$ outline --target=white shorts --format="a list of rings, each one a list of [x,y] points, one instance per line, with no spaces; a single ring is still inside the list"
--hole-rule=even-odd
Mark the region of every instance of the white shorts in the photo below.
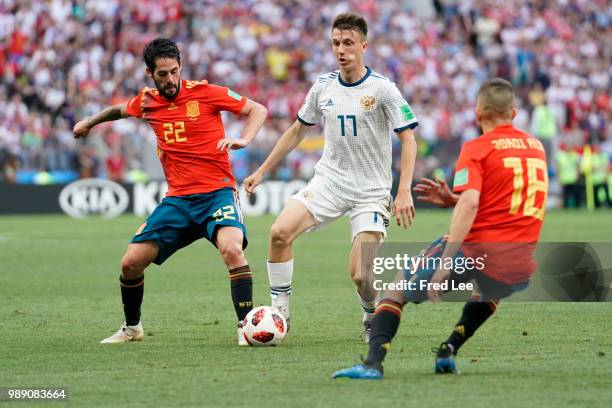
[[[313,216],[316,224],[307,230],[307,232],[319,229],[329,224],[347,213],[350,217],[351,235],[351,241],[361,232],[381,232],[386,238],[386,228],[389,224],[390,206],[390,199],[363,203],[356,203],[333,193],[320,177],[314,177],[304,188],[291,197],[304,205]]]

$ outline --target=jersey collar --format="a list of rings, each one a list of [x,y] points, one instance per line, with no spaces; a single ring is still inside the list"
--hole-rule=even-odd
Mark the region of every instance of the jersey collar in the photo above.
[[[371,73],[371,69],[370,68],[366,66],[367,71],[366,72],[366,73],[362,78],[357,81],[352,83],[348,83],[342,80],[340,73],[338,75],[338,80],[340,84],[346,87],[353,87],[358,85],[362,83],[368,78]]]

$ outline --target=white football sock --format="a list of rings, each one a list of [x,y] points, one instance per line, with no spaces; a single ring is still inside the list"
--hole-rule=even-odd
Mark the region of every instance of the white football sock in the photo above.
[[[291,286],[293,270],[293,259],[286,262],[278,263],[267,262],[267,266],[270,288],[270,292],[273,306],[279,303],[287,304],[289,300],[289,296],[292,292]]]

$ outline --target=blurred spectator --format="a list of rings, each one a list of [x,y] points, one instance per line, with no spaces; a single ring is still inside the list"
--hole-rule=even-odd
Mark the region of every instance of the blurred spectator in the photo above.
[[[551,172],[561,183],[572,178],[560,166],[568,161],[565,152],[554,158],[557,142],[580,146],[590,143],[606,145],[611,138],[612,8],[606,0],[517,0],[421,1],[395,0],[330,2],[326,0],[298,1],[241,0],[232,2],[183,0],[29,1],[5,0],[0,2],[0,147],[19,159],[19,170],[70,170],[83,176],[105,175],[114,179],[125,178],[161,177],[151,171],[149,153],[156,142],[151,130],[134,120],[116,122],[93,132],[105,139],[81,148],[72,140],[70,129],[77,120],[108,105],[125,101],[149,83],[145,75],[141,49],[150,40],[161,35],[175,39],[182,51],[183,77],[220,83],[265,104],[271,116],[257,139],[244,151],[231,157],[239,181],[263,160],[280,135],[292,121],[316,75],[336,68],[329,44],[330,24],[336,14],[350,10],[364,14],[369,23],[367,64],[396,83],[420,119],[418,175],[442,175],[450,179],[460,144],[479,135],[472,108],[479,84],[490,75],[509,78],[516,87],[519,108],[515,126],[531,131],[546,144]],[[276,170],[274,176],[283,178],[308,177],[322,150],[320,130],[315,130]],[[240,137],[242,123],[232,116],[224,116],[228,137]]]
[[[580,171],[581,155],[575,150],[564,145],[561,145],[556,155],[559,181],[562,187],[562,194],[563,206],[566,208],[576,208],[582,206],[584,187],[580,182]]]
[[[608,154],[597,147],[594,147],[591,157],[592,174],[594,194],[595,206],[599,208],[607,205],[609,201],[608,180],[609,162]]]
[[[79,151],[78,158],[78,169],[80,178],[93,178],[99,176],[99,160],[96,153],[96,149],[90,145],[82,145]]]
[[[111,180],[119,183],[123,182],[124,177],[125,159],[121,152],[118,144],[115,144],[110,155],[106,158],[106,163],[107,171],[106,169],[107,177]]]

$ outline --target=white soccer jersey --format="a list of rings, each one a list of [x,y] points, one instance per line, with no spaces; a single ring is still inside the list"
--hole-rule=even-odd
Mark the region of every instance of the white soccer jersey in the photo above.
[[[345,198],[357,203],[370,202],[389,199],[392,182],[392,133],[418,126],[418,121],[411,109],[393,82],[367,68],[367,74],[360,80],[351,84],[346,83],[341,79],[338,71],[319,76],[307,95],[303,105],[298,113],[298,121],[309,126],[315,125],[323,116],[325,141],[323,155],[315,167],[315,177],[322,177],[331,190]]]

